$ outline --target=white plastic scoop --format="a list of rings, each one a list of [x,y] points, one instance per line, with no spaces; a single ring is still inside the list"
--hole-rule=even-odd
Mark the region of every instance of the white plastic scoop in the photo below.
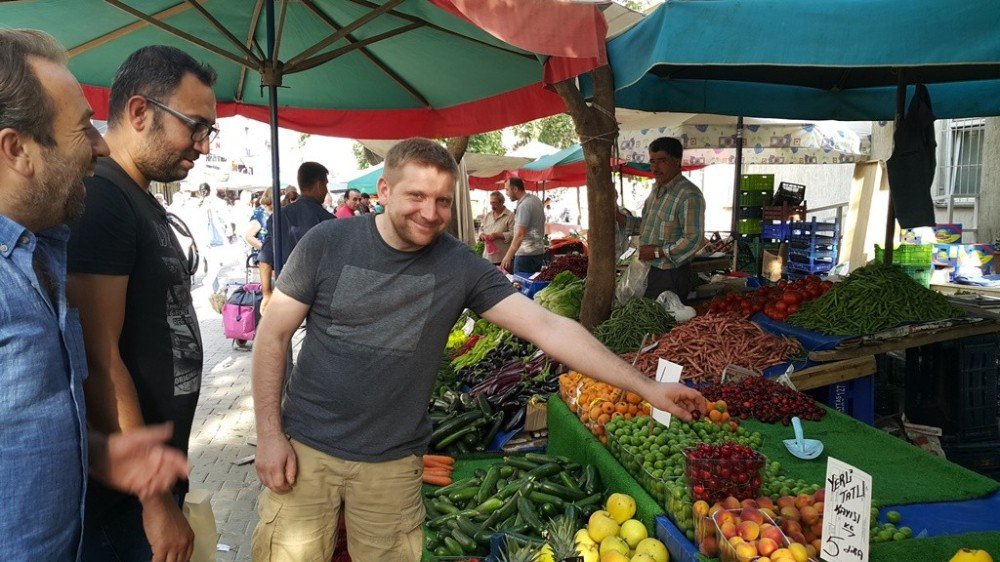
[[[789,452],[796,457],[805,460],[810,460],[819,456],[822,452],[824,447],[821,441],[813,439],[804,439],[803,431],[800,419],[797,416],[792,418],[792,424],[795,435],[795,439],[787,439],[783,441]]]

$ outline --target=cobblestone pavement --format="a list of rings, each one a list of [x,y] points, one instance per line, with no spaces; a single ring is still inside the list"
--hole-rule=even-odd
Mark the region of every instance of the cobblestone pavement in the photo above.
[[[262,489],[252,463],[237,465],[237,461],[254,454],[255,431],[250,376],[251,352],[233,349],[232,342],[223,336],[221,316],[212,309],[209,300],[210,291],[202,285],[192,292],[200,323],[205,355],[201,392],[192,430],[189,451],[189,461],[191,465],[191,489],[206,489],[213,494],[212,505],[218,532],[218,544],[228,546],[231,550],[217,552],[217,561],[250,561],[250,537],[257,522],[256,499]],[[232,280],[241,280],[244,270],[233,268],[226,277]]]

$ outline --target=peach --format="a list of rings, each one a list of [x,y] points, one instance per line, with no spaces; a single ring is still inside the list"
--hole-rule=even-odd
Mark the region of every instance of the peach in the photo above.
[[[798,543],[803,544],[807,542],[802,532],[792,532],[788,534],[789,540],[795,542],[793,543]]]
[[[772,520],[776,519],[778,517],[777,516],[774,510],[770,508],[760,508],[759,510],[762,514],[767,516],[768,517]]]
[[[699,500],[693,503],[692,510],[694,516],[699,517],[704,517],[708,515],[710,507],[706,501]]]
[[[820,515],[822,518],[825,507],[825,503],[821,501],[819,502],[814,503],[812,507],[817,510],[817,511]]]
[[[786,548],[779,548],[773,552],[770,556],[773,562],[781,558],[790,558],[794,560],[794,556],[792,555],[791,551]]]
[[[802,527],[800,523],[794,520],[787,519],[782,522],[781,529],[787,534],[795,532],[802,533]]]
[[[789,550],[790,550],[796,562],[807,562],[808,558],[808,554],[806,549],[804,545],[798,542],[794,542],[789,546]]]
[[[769,556],[778,549],[778,544],[773,539],[766,537],[759,539],[757,547],[759,554],[763,556]]]
[[[722,504],[725,509],[739,509],[742,507],[739,500],[732,496],[729,496],[723,500]]]
[[[728,543],[729,543],[731,547],[735,548],[738,544],[745,542],[740,536],[736,535],[728,539]]]
[[[761,535],[764,538],[768,538],[772,540],[776,545],[780,545],[783,543],[784,539],[783,535],[779,528],[772,526],[762,530]]]
[[[715,514],[724,510],[720,503],[716,503],[710,508],[708,513],[710,516],[714,516]]]
[[[732,538],[738,534],[737,526],[733,523],[727,521],[720,526],[720,530],[726,539]]]
[[[760,535],[760,528],[759,524],[753,521],[743,521],[739,524],[738,529],[739,535],[744,539],[748,541],[756,541]]]
[[[809,558],[815,559],[818,555],[818,549],[811,543],[806,545],[806,550]]]
[[[799,521],[801,518],[800,514],[797,508],[791,507],[782,507],[780,511],[780,515],[783,519],[795,521]]]
[[[777,506],[779,509],[785,507],[794,507],[795,503],[795,498],[791,496],[783,496],[777,500]]]
[[[723,523],[729,522],[735,524],[735,516],[730,512],[725,510],[721,510],[714,513],[712,516],[716,523],[721,527]]]
[[[745,499],[740,502],[741,505],[744,509],[750,507],[755,508],[759,507],[756,501],[752,499]]]
[[[816,491],[813,495],[814,499],[814,501],[819,502],[823,502],[825,499],[825,490],[826,489],[822,488]]]
[[[818,538],[811,542],[809,546],[812,546],[817,553],[821,550],[822,544],[821,539]]]
[[[756,547],[750,543],[744,542],[737,545],[735,549],[736,557],[739,562],[749,562],[758,555]]]
[[[771,562],[770,558],[765,556],[761,556],[761,557],[756,558],[754,562]]]
[[[806,494],[799,494],[795,499],[794,503],[795,507],[800,509],[805,506],[812,505],[814,502],[813,496]]]
[[[758,509],[754,507],[745,507],[740,514],[740,519],[744,521],[751,521],[756,523],[759,525],[764,522],[764,517]]]
[[[821,514],[816,511],[814,507],[810,506],[803,506],[799,511],[802,523],[806,525],[812,525],[818,522],[821,518]]]
[[[701,542],[699,548],[699,552],[709,557],[717,557],[719,553],[718,543],[714,537],[709,536],[704,538]]]
[[[774,503],[770,497],[763,496],[756,499],[757,507],[760,508],[774,509]]]
[[[809,526],[809,530],[815,537],[820,538],[822,537],[822,521],[821,521]]]

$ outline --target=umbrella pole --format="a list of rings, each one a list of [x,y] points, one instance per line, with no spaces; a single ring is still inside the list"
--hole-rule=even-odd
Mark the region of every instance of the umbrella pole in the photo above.
[[[286,257],[282,255],[281,198],[278,139],[277,88],[280,84],[280,75],[277,70],[275,63],[277,59],[274,52],[275,38],[275,27],[274,0],[266,0],[266,23],[268,64],[272,65],[262,73],[262,83],[266,83],[268,90],[268,96],[271,143],[272,191],[273,210],[272,217],[273,268],[276,274],[280,272]]]
[[[735,241],[738,234],[740,199],[740,186],[742,171],[743,128],[743,117],[738,115],[736,127],[736,150],[732,205],[731,231],[731,235]]]
[[[893,249],[895,234],[895,228],[896,218],[890,189],[890,195],[888,203],[888,210],[884,246],[883,263],[891,266],[893,257]],[[902,69],[899,69],[896,102],[896,109],[894,135],[898,132],[898,128],[904,115],[906,92],[906,84]]]
[[[582,221],[582,214],[581,191],[579,185],[576,189],[576,196],[578,209],[577,222],[578,226],[582,224],[581,219]]]

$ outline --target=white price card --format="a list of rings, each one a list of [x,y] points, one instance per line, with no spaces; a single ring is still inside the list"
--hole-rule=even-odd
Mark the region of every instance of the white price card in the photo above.
[[[872,476],[854,467],[829,456],[825,484],[825,497],[820,557],[827,562],[867,562],[869,558],[869,528],[871,513],[872,489]]]
[[[466,321],[463,327],[463,332],[467,337],[471,336],[474,330],[475,326],[475,322],[470,316]]]
[[[683,368],[681,365],[659,358],[656,375],[656,381],[666,383],[674,383],[679,382]],[[652,407],[651,414],[653,419],[664,426],[669,426],[672,415],[667,412]]]

